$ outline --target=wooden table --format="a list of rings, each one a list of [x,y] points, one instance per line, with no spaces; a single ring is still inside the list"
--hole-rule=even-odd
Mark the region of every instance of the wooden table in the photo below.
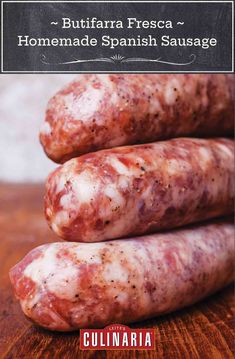
[[[233,320],[233,310],[235,306],[232,287],[227,288],[219,293],[190,308],[160,318],[149,320],[132,327],[156,327],[156,352],[146,351],[79,351],[79,332],[66,334],[58,333],[52,333],[36,327],[27,320],[22,313],[18,304],[13,295],[9,281],[8,274],[10,267],[17,263],[27,252],[36,246],[47,242],[58,241],[57,237],[49,230],[43,216],[43,185],[20,185],[0,184],[0,309],[0,359],[21,359],[25,358],[30,359],[46,358],[54,359],[61,358],[65,359],[86,358],[119,358],[153,358],[180,359],[184,358],[213,359],[222,358],[226,359],[233,358],[234,339]]]

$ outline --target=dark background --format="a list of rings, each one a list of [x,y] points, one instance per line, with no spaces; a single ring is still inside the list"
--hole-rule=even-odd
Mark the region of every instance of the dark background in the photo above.
[[[210,3],[146,3],[125,2],[115,3],[60,3],[56,2],[50,3],[16,3],[12,2],[4,4],[4,38],[3,42],[4,54],[4,72],[12,71],[45,72],[55,71],[60,72],[72,71],[77,72],[120,72],[124,71],[131,72],[153,71],[184,72],[197,71],[212,72],[231,71],[232,63],[232,2]],[[162,35],[169,35],[173,37],[217,37],[217,46],[207,49],[196,47],[120,47],[112,50],[106,47],[17,47],[17,35],[29,35],[36,38],[43,37],[83,37],[85,33],[98,38],[105,34],[114,37],[135,37],[139,35],[144,37],[150,34],[160,39]],[[51,21],[57,21],[61,24],[61,17],[69,17],[74,20],[90,17],[96,17],[101,20],[123,20],[124,24],[127,17],[135,17],[140,20],[173,20],[173,25],[178,21],[185,21],[184,26],[175,26],[171,29],[61,29],[61,25],[54,26],[50,25]],[[109,58],[117,53],[126,58],[139,57],[154,59],[161,57],[162,61],[181,63],[188,63],[191,54],[196,54],[196,60],[190,65],[179,66],[150,62],[113,63],[103,62],[91,62],[62,65],[57,64],[78,59],[91,59],[104,57]],[[50,65],[42,63],[41,58],[43,54]]]

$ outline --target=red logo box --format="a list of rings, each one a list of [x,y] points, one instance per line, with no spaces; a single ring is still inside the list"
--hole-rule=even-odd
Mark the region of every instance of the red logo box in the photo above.
[[[80,349],[85,350],[112,350],[116,349],[121,350],[134,350],[138,349],[145,350],[155,350],[155,329],[132,329],[127,326],[119,324],[115,324],[107,326],[103,329],[80,329]]]

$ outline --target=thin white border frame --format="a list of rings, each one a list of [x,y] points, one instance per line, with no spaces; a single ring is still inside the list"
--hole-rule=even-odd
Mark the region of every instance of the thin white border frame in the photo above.
[[[73,1],[67,0],[58,0],[56,3],[226,3],[232,5],[232,38],[231,36],[232,44],[232,65],[231,70],[223,71],[156,71],[94,71],[4,71],[3,60],[3,7],[5,3],[55,3],[53,0],[43,0],[41,1],[35,0],[36,1],[26,0],[6,1],[1,1],[1,73],[9,74],[11,73],[15,74],[19,73],[34,74],[48,74],[52,73],[63,74],[70,73],[74,74],[87,73],[92,73],[96,74],[103,73],[234,73],[234,0],[228,0],[224,1],[220,0],[219,1],[215,0],[210,1],[210,0],[188,0],[179,1],[181,0],[172,1],[162,0],[164,1],[150,0],[137,0],[133,1],[115,0],[92,0],[94,1],[78,0]]]

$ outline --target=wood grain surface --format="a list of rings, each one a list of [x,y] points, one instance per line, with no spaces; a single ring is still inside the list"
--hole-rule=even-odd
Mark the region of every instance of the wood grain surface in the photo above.
[[[60,333],[53,333],[36,327],[24,317],[18,303],[13,295],[8,276],[9,268],[15,264],[30,250],[36,246],[47,242],[58,241],[57,237],[49,230],[43,216],[43,185],[20,185],[0,184],[0,320],[0,359],[16,359],[61,358],[65,359],[84,358],[110,358],[114,359],[133,358],[159,359],[163,358],[170,359],[194,358],[201,359],[233,358],[234,342],[233,313],[235,306],[232,285],[213,296],[191,307],[172,314],[133,325],[132,327],[156,327],[156,351],[80,351],[79,346],[79,332],[66,334]]]

